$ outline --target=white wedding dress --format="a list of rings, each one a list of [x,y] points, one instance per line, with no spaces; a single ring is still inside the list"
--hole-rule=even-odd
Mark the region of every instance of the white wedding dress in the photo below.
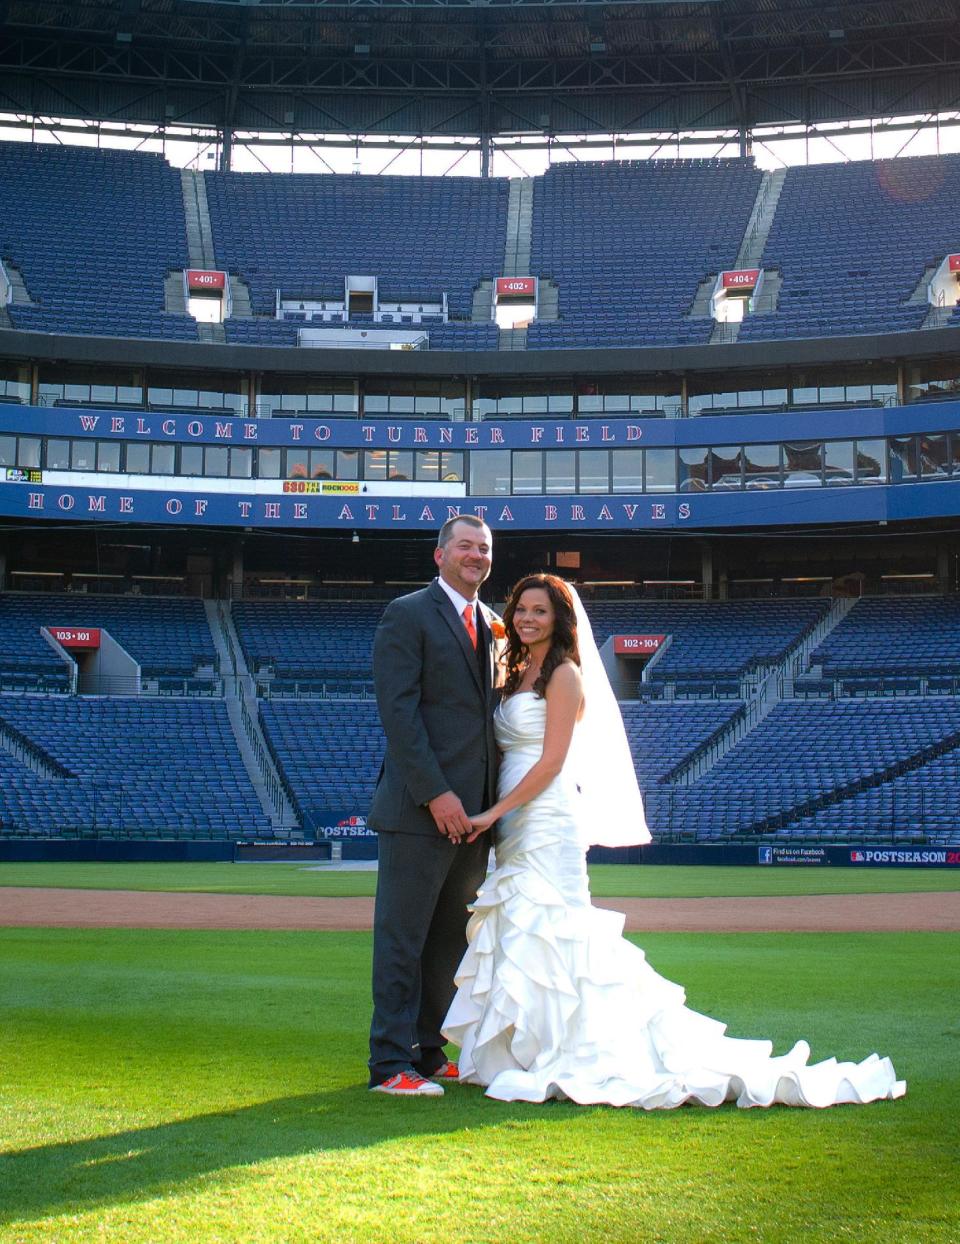
[[[582,840],[577,823],[579,792],[567,769],[539,797],[500,820],[496,845],[496,864],[471,909],[468,948],[456,975],[457,991],[444,1025],[445,1036],[460,1047],[460,1079],[484,1086],[488,1095],[501,1100],[541,1102],[554,1097],[581,1103],[671,1109],[689,1101],[711,1106],[734,1100],[742,1107],[782,1104],[815,1107],[899,1097],[906,1091],[888,1059],[872,1055],[859,1064],[829,1060],[808,1066],[809,1046],[801,1041],[786,1055],[773,1057],[771,1041],[727,1038],[723,1024],[686,1008],[683,989],[654,972],[639,949],[622,937],[624,916],[591,906]],[[546,702],[528,691],[505,698],[495,715],[496,735],[503,754],[499,790],[510,791],[542,754]]]

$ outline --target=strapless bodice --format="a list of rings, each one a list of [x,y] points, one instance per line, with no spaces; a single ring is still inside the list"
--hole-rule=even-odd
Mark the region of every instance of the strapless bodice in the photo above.
[[[496,710],[494,720],[496,739],[502,752],[517,748],[533,748],[542,749],[546,718],[546,701],[531,691],[521,691],[502,699]]]

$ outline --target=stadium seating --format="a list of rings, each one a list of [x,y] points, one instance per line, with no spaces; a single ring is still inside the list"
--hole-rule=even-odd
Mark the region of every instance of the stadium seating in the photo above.
[[[313,603],[253,602],[233,604],[233,620],[251,673],[273,675],[272,690],[283,692],[286,683],[299,682],[307,686],[333,679],[370,679],[374,631],[384,607],[383,602],[360,603],[346,602]]]
[[[384,741],[375,703],[371,701],[343,701],[276,702],[271,700],[261,703],[261,723],[273,755],[285,776],[299,813],[309,825],[312,809],[345,809],[365,815],[371,799],[384,752]]]
[[[197,340],[196,322],[189,316],[168,314],[164,309],[164,279],[170,270],[189,267],[180,174],[157,155],[69,146],[0,142],[0,183],[3,187],[3,210],[0,214],[0,255],[17,265],[34,306],[12,304],[8,309],[14,327],[30,330],[112,336]]]
[[[831,679],[859,680],[859,687],[867,687],[878,678],[897,679],[960,674],[960,597],[943,596],[928,598],[866,598],[859,600],[843,620],[811,654],[810,665],[821,666],[823,677]]]
[[[13,759],[0,747],[3,768],[14,780],[0,781],[0,825],[3,833],[24,836],[95,833],[125,837],[182,836],[204,838],[270,836],[271,830],[239,755],[224,704],[185,699],[164,701],[131,697],[57,697],[30,695],[0,695],[0,728],[6,724],[28,739],[53,769],[70,775],[45,777]]]
[[[788,701],[780,704],[698,781],[689,787],[657,787],[648,793],[648,816],[654,828],[663,833],[688,833],[705,840],[757,833],[772,827],[787,829],[807,815],[810,801],[837,801],[843,796],[900,776],[900,770],[960,747],[960,699],[940,697],[931,699],[858,701],[848,700],[812,704]]]
[[[509,181],[502,178],[250,174],[204,173],[217,264],[240,276],[249,286],[253,317],[226,320],[226,339],[237,344],[295,345],[303,319],[275,320],[276,290],[288,298],[342,300],[347,275],[377,275],[380,303],[436,303],[447,293],[450,322],[424,322],[432,349],[496,349],[496,325],[471,321],[474,290],[504,267]],[[704,344],[714,328],[710,317],[689,318],[700,283],[734,264],[762,177],[750,158],[560,164],[534,180],[530,271],[558,286],[559,320],[538,320],[527,330],[527,349]],[[106,149],[0,142],[0,180],[4,187],[0,254],[19,268],[34,305],[13,304],[8,311],[15,327],[45,331],[197,340],[195,320],[164,311],[164,277],[190,265],[180,174],[156,155]],[[955,246],[954,206],[960,191],[960,156],[939,156],[791,168],[786,176],[760,265],[784,278],[774,313],[747,316],[740,329],[740,341],[918,329],[930,308],[925,301],[908,301],[927,270]],[[354,316],[355,327],[373,322],[368,314]]]
[[[825,600],[773,600],[769,601],[689,602],[626,602],[589,604],[588,610],[599,647],[614,633],[664,634],[672,636],[671,645],[651,671],[652,682],[697,680],[704,683],[739,677],[760,666],[775,663],[826,615],[832,602]]]
[[[4,640],[0,655],[0,677],[35,670],[38,675],[65,677],[63,664],[40,634],[40,627],[62,626],[103,627],[139,663],[144,676],[193,677],[198,667],[215,665],[216,651],[202,602],[191,598],[149,598],[43,593],[0,593],[0,633]],[[36,689],[53,689],[48,682]]]
[[[849,842],[880,841],[922,841],[938,844],[956,843],[960,837],[960,748],[955,747],[909,772],[806,815],[791,819],[784,829],[793,836]]]
[[[385,745],[374,701],[347,701],[279,702],[271,700],[261,704],[261,721],[272,750],[287,779],[302,815],[312,808],[351,808],[365,813],[373,792]],[[743,707],[739,704],[689,703],[681,704],[626,704],[625,717],[638,779],[644,788],[652,786],[721,731]]]
[[[219,263],[248,283],[254,316],[273,317],[277,289],[286,298],[342,300],[347,275],[377,275],[380,303],[438,303],[445,292],[452,320],[470,320],[475,285],[499,274],[503,261],[509,181],[460,177],[417,177],[206,173],[205,178],[215,248]],[[229,340],[241,340],[248,329],[229,324]],[[295,324],[282,328],[294,333]]]
[[[713,327],[712,319],[686,319],[701,281],[733,265],[759,189],[761,174],[748,159],[622,162],[555,165],[534,184],[531,272],[554,280],[559,288],[559,321],[534,323],[527,332],[528,349],[550,349],[564,347],[707,343]]]
[[[960,191],[960,156],[939,156],[851,162],[788,169],[761,262],[764,269],[778,269],[784,279],[775,314],[748,316],[741,327],[739,341],[901,331],[919,328],[930,307],[926,302],[907,303],[924,272],[956,248],[956,205]]]

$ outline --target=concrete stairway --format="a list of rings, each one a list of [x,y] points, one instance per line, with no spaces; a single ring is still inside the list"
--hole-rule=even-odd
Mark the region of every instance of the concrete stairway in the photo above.
[[[845,598],[834,601],[829,611],[788,650],[782,661],[753,672],[741,685],[746,708],[733,719],[724,731],[670,774],[668,779],[673,785],[688,786],[694,784],[747,735],[761,723],[783,699],[793,697],[793,679],[803,670],[810,654],[844,618],[856,602],[852,599]]]
[[[275,833],[284,836],[297,836],[300,826],[283,779],[276,767],[271,753],[260,727],[255,685],[248,668],[227,604],[217,601],[205,601],[204,606],[217,653],[224,689],[224,697],[228,715],[240,755],[265,813],[270,818]]]
[[[501,276],[529,276],[532,225],[532,210],[535,179],[529,178],[510,178],[505,252]]]
[[[215,255],[204,179],[202,173],[184,169],[180,171],[185,213],[189,259],[192,268],[211,269],[216,268]]]
[[[786,174],[786,169],[765,172],[733,266],[737,269],[761,268],[764,248],[774,219]],[[771,314],[776,308],[782,282],[778,271],[764,271],[762,289],[754,300],[752,314]],[[718,323],[711,334],[709,344],[727,344],[737,341],[740,331],[740,323]]]

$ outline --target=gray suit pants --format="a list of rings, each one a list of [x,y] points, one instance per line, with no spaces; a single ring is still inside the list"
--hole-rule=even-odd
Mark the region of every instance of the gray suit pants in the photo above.
[[[431,1075],[445,1060],[440,1027],[454,995],[453,975],[466,949],[467,904],[472,902],[485,876],[491,840],[489,834],[482,834],[474,843],[455,845],[438,833],[434,836],[382,831],[379,836],[379,869],[374,920],[373,1015],[370,1037],[370,1082],[373,1086],[411,1065],[423,1075]]]

